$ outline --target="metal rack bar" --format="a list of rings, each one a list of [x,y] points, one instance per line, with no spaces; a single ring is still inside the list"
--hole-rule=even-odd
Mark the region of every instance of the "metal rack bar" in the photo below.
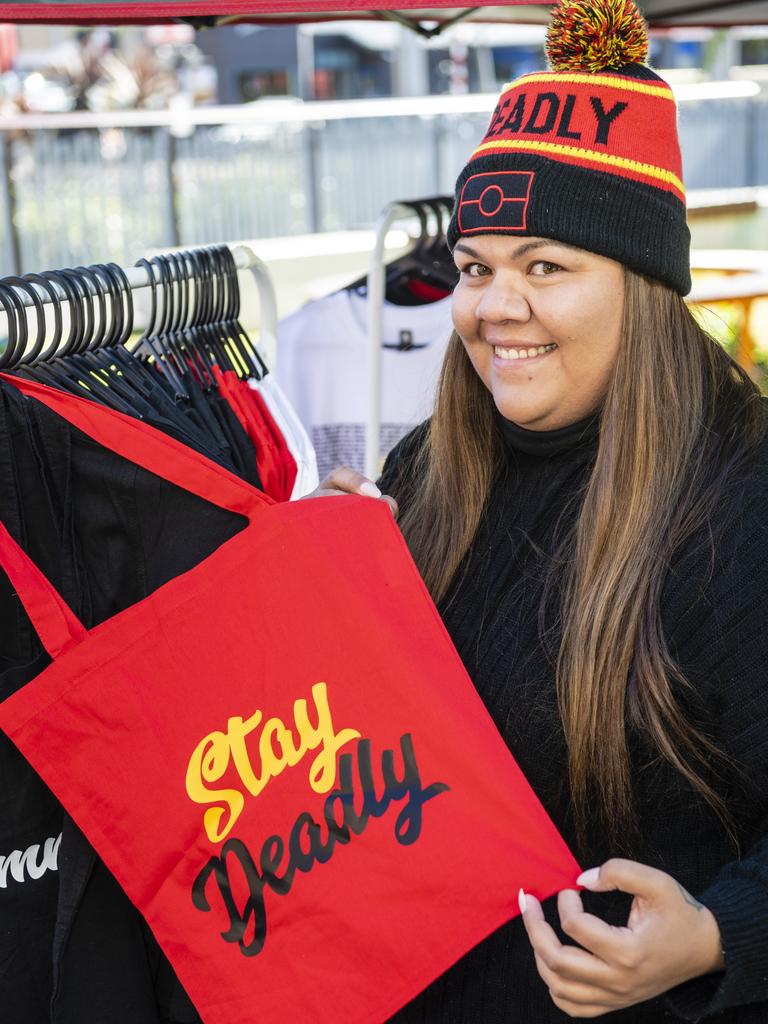
[[[260,332],[263,337],[273,343],[277,332],[277,304],[274,286],[266,266],[249,247],[241,245],[230,247],[238,270],[249,270],[253,275],[258,289],[260,306]],[[150,281],[146,267],[133,267],[122,268],[133,292],[149,287]],[[51,298],[47,291],[37,284],[32,284],[44,305],[51,302]],[[32,307],[33,302],[29,295],[19,288],[14,289],[25,306]],[[62,300],[66,301],[67,295],[57,282],[51,281],[51,285]]]

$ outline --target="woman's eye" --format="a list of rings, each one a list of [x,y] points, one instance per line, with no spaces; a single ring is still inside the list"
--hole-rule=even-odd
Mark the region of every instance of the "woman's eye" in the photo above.
[[[531,273],[540,276],[548,276],[564,269],[561,266],[551,261],[538,261],[531,266]]]
[[[486,266],[480,263],[471,263],[459,268],[461,274],[473,277],[479,277],[486,276],[490,271]]]

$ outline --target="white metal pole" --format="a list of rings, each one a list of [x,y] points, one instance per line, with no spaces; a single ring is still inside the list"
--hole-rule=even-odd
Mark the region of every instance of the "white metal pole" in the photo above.
[[[266,265],[248,246],[237,246],[232,251],[238,269],[249,269],[255,279],[259,296],[259,335],[260,347],[271,356],[269,365],[271,372],[275,372],[277,361],[277,330],[278,318],[276,294],[272,278]]]
[[[384,208],[377,223],[375,242],[370,257],[368,279],[368,323],[369,345],[368,375],[369,383],[369,408],[366,435],[365,474],[374,481],[379,476],[381,408],[381,370],[382,320],[384,300],[385,276],[384,256],[386,237],[392,225],[399,220],[413,216],[413,210],[399,203],[392,203]]]

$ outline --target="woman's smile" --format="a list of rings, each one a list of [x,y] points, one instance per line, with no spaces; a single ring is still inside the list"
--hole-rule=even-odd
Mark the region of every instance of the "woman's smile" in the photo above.
[[[512,347],[493,344],[494,364],[504,372],[514,369],[521,369],[533,363],[542,361],[544,357],[556,350],[557,345],[553,344],[534,346],[517,345]]]

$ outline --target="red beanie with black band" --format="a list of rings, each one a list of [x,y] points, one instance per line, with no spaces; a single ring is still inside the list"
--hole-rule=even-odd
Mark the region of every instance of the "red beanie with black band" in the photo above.
[[[648,53],[647,30],[633,0],[563,0],[555,10],[546,42],[552,71],[528,74],[504,87],[485,136],[457,180],[455,209],[446,235],[452,249],[459,237],[490,233],[549,238],[605,255],[686,295],[691,286],[689,263],[690,235],[687,225],[675,99],[670,86],[643,63]]]

